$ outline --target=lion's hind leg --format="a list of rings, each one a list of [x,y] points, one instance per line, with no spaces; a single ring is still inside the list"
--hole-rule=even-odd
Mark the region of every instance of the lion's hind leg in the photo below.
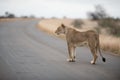
[[[98,56],[97,57],[97,52],[95,50],[91,50],[91,51],[93,55],[93,61],[92,59],[91,64],[95,64],[96,61]]]
[[[93,42],[93,45],[91,42],[89,45],[91,52],[93,56],[93,61],[92,59],[91,64],[95,64],[96,61],[98,57],[97,54],[97,50]]]

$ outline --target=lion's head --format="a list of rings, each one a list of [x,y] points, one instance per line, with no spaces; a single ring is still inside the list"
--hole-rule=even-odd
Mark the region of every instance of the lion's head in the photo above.
[[[63,24],[61,24],[57,29],[55,32],[57,35],[64,34],[66,33],[66,26]]]

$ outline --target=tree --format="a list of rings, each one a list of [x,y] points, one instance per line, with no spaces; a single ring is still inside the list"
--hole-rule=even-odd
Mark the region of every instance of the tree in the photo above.
[[[6,11],[5,13],[6,17],[9,15],[9,12]]]
[[[15,15],[12,13],[10,13],[6,11],[5,14],[6,18],[15,18]]]
[[[93,12],[88,12],[88,17],[93,20],[98,20],[103,19],[108,17],[108,16],[104,8],[100,5],[96,5],[95,7],[95,11]]]

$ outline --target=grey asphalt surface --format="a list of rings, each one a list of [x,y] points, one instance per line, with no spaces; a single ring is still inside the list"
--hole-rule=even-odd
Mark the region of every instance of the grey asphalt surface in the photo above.
[[[106,56],[107,62],[103,63],[99,55],[99,57],[96,65],[91,65],[90,62],[92,60],[92,56],[89,49],[84,47],[78,48],[77,49],[77,61],[75,62],[67,62],[66,60],[68,55],[67,52],[67,47],[66,42],[56,37],[51,36],[39,30],[35,27],[39,20],[17,20],[19,21],[0,22],[0,80],[120,80],[120,57],[118,56],[114,56],[110,54],[103,54],[105,58]]]

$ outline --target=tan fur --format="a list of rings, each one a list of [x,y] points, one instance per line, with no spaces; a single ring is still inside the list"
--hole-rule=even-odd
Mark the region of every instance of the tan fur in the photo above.
[[[72,28],[69,28],[62,24],[60,27],[59,26],[55,32],[55,33],[59,35],[60,34],[65,34],[66,36],[67,43],[68,47],[69,57],[67,60],[67,61],[72,62],[76,61],[75,60],[75,48],[79,46],[84,46],[82,45],[88,44],[88,45],[90,48],[91,52],[93,56],[93,61],[92,59],[91,64],[95,64],[97,57],[97,49],[100,48],[99,45],[99,34],[96,32],[92,30],[90,30],[83,32],[78,31]]]

